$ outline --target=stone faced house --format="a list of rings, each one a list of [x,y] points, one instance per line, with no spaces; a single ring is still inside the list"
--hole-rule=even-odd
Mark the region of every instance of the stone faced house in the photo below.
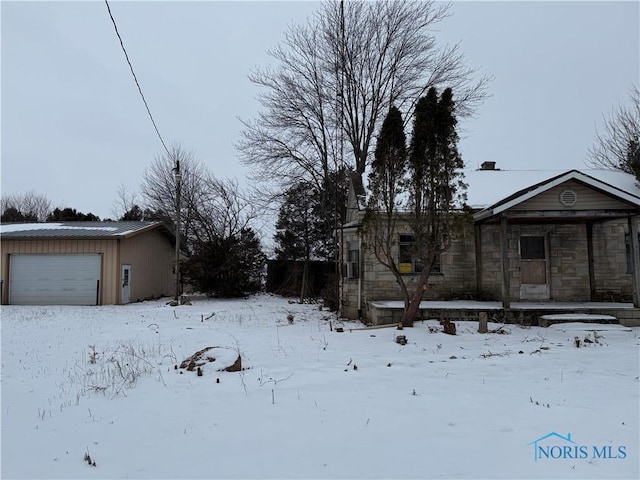
[[[633,302],[638,307],[639,268],[637,219],[640,212],[640,190],[633,176],[622,172],[598,170],[573,170],[562,172],[497,170],[492,162],[486,162],[480,170],[466,170],[464,180],[468,185],[468,204],[471,214],[458,230],[450,249],[441,254],[429,278],[424,300],[445,300],[464,299],[500,301],[506,311],[516,302]],[[340,291],[342,316],[353,319],[370,319],[370,302],[402,300],[401,290],[390,271],[378,262],[367,247],[363,227],[365,189],[360,178],[353,178],[349,196],[347,221],[340,232],[344,264]],[[417,280],[420,266],[411,258],[411,232],[408,225],[400,222],[398,227],[397,250],[399,266],[409,285]]]

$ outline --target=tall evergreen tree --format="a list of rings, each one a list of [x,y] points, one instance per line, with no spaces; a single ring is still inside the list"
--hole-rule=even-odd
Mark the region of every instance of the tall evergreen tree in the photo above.
[[[376,199],[378,208],[382,208],[386,213],[395,208],[400,194],[404,186],[404,178],[406,171],[406,137],[404,131],[402,115],[396,107],[392,105],[382,125],[372,164],[372,170],[369,178],[370,182],[369,186],[373,193],[372,198]]]
[[[285,260],[308,260],[312,256],[324,258],[323,245],[324,236],[322,232],[322,220],[316,216],[319,205],[320,198],[318,190],[311,182],[302,181],[288,189],[285,193],[276,224],[276,233],[274,237],[277,244],[275,252],[278,259]]]
[[[400,113],[392,108],[384,122],[378,140],[375,157],[369,179],[371,193],[365,223],[366,238],[377,259],[392,272],[401,289],[405,305],[402,322],[406,326],[412,325],[427,287],[427,281],[437,256],[449,247],[453,229],[452,212],[462,204],[466,187],[462,181],[463,162],[457,149],[455,106],[451,89],[445,89],[440,98],[434,87],[416,103],[409,156],[405,150],[405,140]],[[400,266],[397,221],[403,216],[412,229],[412,246],[409,254],[415,261],[416,268],[411,273],[419,275],[413,292],[409,292],[409,285]]]
[[[276,243],[276,254],[278,259],[289,260],[303,260],[307,258],[329,261],[334,261],[336,257],[336,247],[334,237],[334,232],[338,224],[344,223],[346,212],[344,207],[348,186],[348,173],[345,169],[341,169],[337,172],[331,172],[328,181],[323,183],[319,186],[312,181],[300,180],[285,191],[279,211],[274,239]]]
[[[303,262],[302,274],[296,270],[290,272],[291,280],[297,285],[301,302],[306,297],[309,283],[309,267],[312,260],[333,261],[336,255],[336,247],[333,235],[336,223],[336,216],[342,218],[343,212],[332,212],[336,195],[345,195],[340,189],[344,186],[335,183],[341,176],[332,174],[330,184],[322,188],[318,188],[314,183],[302,180],[288,189],[285,193],[276,224],[276,233],[274,237],[277,244],[275,252],[278,259],[299,261]]]
[[[375,155],[369,177],[369,185],[370,193],[365,221],[366,242],[370,247],[379,262],[391,270],[402,290],[404,297],[409,298],[406,286],[401,276],[398,263],[394,254],[396,243],[398,212],[405,203],[402,194],[407,185],[406,180],[407,163],[406,138],[404,131],[402,115],[396,107],[392,106],[383,122],[375,150]]]
[[[405,309],[402,320],[404,325],[411,325],[417,316],[419,305],[427,288],[427,281],[437,256],[450,247],[453,230],[452,212],[466,200],[462,169],[464,164],[457,148],[458,136],[456,130],[457,122],[452,90],[448,88],[444,90],[439,100],[435,88],[431,88],[426,95],[418,101],[415,112],[409,166],[409,173],[411,181],[412,215],[410,222],[414,237],[414,255],[418,258],[422,268],[417,286]]]

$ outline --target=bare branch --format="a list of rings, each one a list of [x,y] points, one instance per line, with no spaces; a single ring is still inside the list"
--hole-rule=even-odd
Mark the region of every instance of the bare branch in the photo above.
[[[20,194],[3,195],[0,201],[0,209],[3,214],[9,208],[13,208],[22,214],[27,221],[36,222],[45,222],[52,210],[51,205],[51,201],[43,194],[38,193],[34,191],[30,191]]]
[[[256,217],[256,208],[240,188],[236,180],[222,180],[217,178],[189,152],[177,145],[170,148],[170,155],[159,155],[146,170],[141,185],[141,191],[145,199],[147,208],[155,212],[161,212],[171,223],[176,216],[176,182],[173,170],[178,160],[182,174],[181,187],[181,218],[182,234],[186,240],[187,249],[191,248],[195,242],[210,241],[215,238],[227,238],[238,233]]]
[[[640,90],[637,85],[630,88],[630,106],[618,105],[609,115],[604,117],[604,129],[596,133],[594,145],[588,150],[588,163],[595,167],[610,169],[616,169],[635,174],[632,159],[638,156],[638,146],[640,142]]]
[[[449,5],[430,1],[413,2],[382,0],[373,2],[329,0],[323,3],[313,18],[305,24],[291,26],[280,45],[268,52],[277,63],[276,67],[255,70],[248,78],[263,89],[258,98],[264,109],[254,121],[243,121],[242,139],[237,145],[244,164],[254,167],[256,181],[278,180],[281,185],[301,176],[320,184],[328,179],[330,170],[346,165],[362,175],[375,145],[375,135],[391,105],[395,105],[404,112],[408,123],[416,101],[431,87],[450,87],[457,92],[457,116],[470,116],[487,95],[486,90],[490,78],[482,77],[476,81],[477,69],[467,67],[458,45],[437,47],[433,31],[436,24],[451,14]],[[342,135],[347,142],[343,149],[341,139]]]
[[[111,212],[115,219],[121,219],[126,213],[131,211],[137,205],[137,197],[136,193],[129,190],[123,182],[118,187],[116,199],[113,202]]]

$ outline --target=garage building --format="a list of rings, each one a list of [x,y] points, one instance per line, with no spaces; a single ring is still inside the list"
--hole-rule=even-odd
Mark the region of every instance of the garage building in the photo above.
[[[160,222],[140,222],[134,221],[110,222],[78,222],[15,224],[2,224],[0,233],[1,255],[2,304],[27,305],[97,305],[120,304],[172,295],[175,283],[173,271],[175,255],[175,236]]]

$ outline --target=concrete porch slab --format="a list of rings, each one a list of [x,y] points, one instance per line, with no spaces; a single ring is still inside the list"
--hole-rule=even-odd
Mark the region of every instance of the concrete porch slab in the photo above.
[[[481,312],[486,312],[491,321],[506,323],[516,323],[530,325],[540,325],[541,317],[547,315],[559,315],[563,314],[604,316],[602,323],[611,323],[611,316],[621,324],[627,326],[640,326],[640,309],[635,309],[632,303],[602,302],[512,302],[510,310],[503,310],[501,302],[488,302],[461,300],[452,301],[424,301],[420,303],[419,318],[428,319],[468,320],[472,321],[477,320]],[[401,319],[405,304],[401,301],[374,301],[367,304],[367,319],[374,325],[398,323]]]

